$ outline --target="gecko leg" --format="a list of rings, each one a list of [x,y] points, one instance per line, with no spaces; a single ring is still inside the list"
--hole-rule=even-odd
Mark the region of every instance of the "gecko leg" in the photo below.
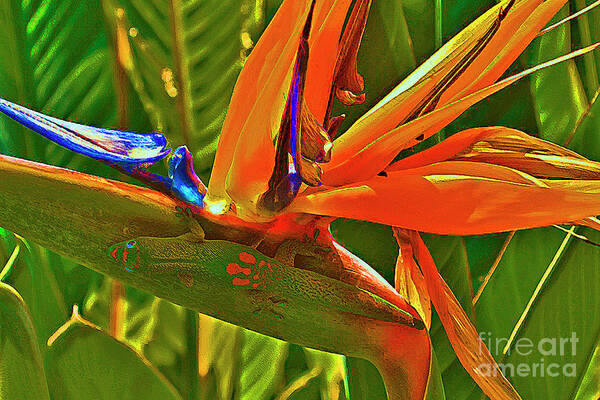
[[[296,262],[296,256],[301,256],[318,259],[322,259],[333,250],[329,247],[319,246],[316,242],[316,236],[311,240],[307,235],[304,241],[301,241],[292,239],[283,241],[279,246],[276,251],[274,258],[290,266],[295,266]]]
[[[203,229],[199,223],[194,217],[191,209],[187,207],[183,208],[177,205],[176,210],[176,216],[181,219],[187,224],[191,231],[181,235],[181,239],[183,239],[192,242],[205,242],[205,233]]]

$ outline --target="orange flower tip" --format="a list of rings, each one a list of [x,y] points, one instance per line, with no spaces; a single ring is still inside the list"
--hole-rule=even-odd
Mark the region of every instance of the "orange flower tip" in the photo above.
[[[328,162],[331,157],[331,151],[332,145],[330,133],[322,127],[308,108],[305,102],[303,100],[301,116],[301,155],[309,160],[320,162]]]
[[[501,21],[507,16],[509,12],[512,8],[516,2],[516,0],[510,0],[508,4],[504,7],[500,9],[499,18],[500,22]]]
[[[336,88],[336,96],[341,103],[348,106],[356,105],[361,104],[365,101],[366,97],[364,93],[359,94],[355,94],[351,91],[338,88]]]
[[[337,135],[337,133],[341,125],[344,121],[346,117],[345,113],[340,115],[332,118],[331,118],[326,122],[325,127],[329,135],[330,139],[334,139]]]
[[[360,94],[364,89],[364,82],[363,78],[357,71],[357,60],[358,52],[364,31],[371,4],[371,0],[357,0],[353,8],[341,38],[335,70],[334,84],[336,96],[343,104],[350,105],[361,104],[365,99],[365,94]]]
[[[302,156],[299,163],[300,167],[299,173],[302,178],[303,182],[310,186],[317,186],[321,185],[322,181],[321,182],[322,169],[316,162],[309,160]]]

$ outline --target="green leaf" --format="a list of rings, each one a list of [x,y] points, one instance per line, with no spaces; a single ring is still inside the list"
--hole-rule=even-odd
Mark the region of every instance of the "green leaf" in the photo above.
[[[494,0],[472,1],[450,0],[435,0],[437,9],[436,12],[436,25],[442,29],[437,28],[441,34],[442,42],[444,43],[475,19],[496,4]]]
[[[537,397],[563,399],[572,398],[600,334],[600,315],[585,310],[593,310],[600,301],[600,282],[597,278],[596,261],[600,255],[600,250],[576,239],[565,240],[565,234],[557,229],[548,228],[519,232],[515,235],[476,307],[479,331],[483,333],[484,340],[499,362],[509,365],[508,373],[520,394],[525,398]],[[591,232],[581,231],[593,240],[597,240],[598,235]],[[551,271],[545,284],[539,284],[546,271]],[[504,350],[513,332],[512,344],[504,355]],[[537,286],[540,292],[532,298]],[[533,377],[533,368],[537,369],[537,374]],[[544,369],[545,375],[541,376],[540,368]],[[523,317],[522,326],[517,322]],[[548,376],[557,372],[558,376]]]
[[[117,393],[120,399],[180,399],[175,390],[157,370],[131,348],[116,340],[74,314],[72,318],[53,336],[45,361],[50,391],[53,398],[70,399],[114,399]]]
[[[103,25],[102,11],[99,2],[80,2],[72,0],[63,0],[47,3],[43,2],[7,0],[0,4],[2,20],[0,39],[9,46],[2,46],[0,57],[0,87],[0,95],[13,101],[60,118],[103,126],[114,126],[116,119],[112,81],[112,62]],[[8,148],[11,154],[33,157],[55,164],[66,165],[79,157],[40,137],[24,128],[17,128],[17,124],[10,122],[3,116],[1,120],[2,136],[8,136],[11,131]]]
[[[283,386],[284,370],[284,365],[287,355],[288,344],[286,342],[279,340],[248,330],[243,329],[240,340],[241,350],[238,369],[239,373],[238,382],[235,399],[240,400],[269,399]]]
[[[139,320],[140,329],[133,339],[142,345],[143,353],[178,389],[183,397],[192,397],[194,392],[198,389],[197,367],[198,363],[198,356],[195,344],[198,339],[198,333],[196,327],[196,314],[170,302],[157,298],[153,298],[150,303],[138,309],[132,317]],[[132,320],[128,323],[133,327]]]
[[[38,341],[42,353],[46,348],[46,341],[50,336],[68,317],[65,300],[56,276],[56,271],[61,269],[60,259],[52,261],[52,253],[40,246],[32,244],[23,247],[9,276],[5,281],[16,288],[23,297],[29,308],[38,334]]]
[[[597,346],[589,361],[587,369],[581,381],[578,389],[574,398],[576,400],[582,400],[595,399],[600,397],[600,346]]]
[[[559,144],[564,144],[568,139],[570,132],[575,126],[577,119],[582,115],[588,104],[587,97],[574,60],[570,60],[534,74],[531,78],[531,90],[537,114],[540,137]],[[565,23],[551,32],[546,34],[533,44],[532,51],[532,64],[538,64],[567,53],[571,51],[570,23]],[[568,16],[568,7],[564,7],[552,20],[557,21]]]
[[[374,268],[385,278],[393,284],[394,280],[394,272],[396,259],[398,255],[398,247],[393,236],[392,229],[388,226],[368,222],[345,219],[338,219],[331,224],[331,231],[336,240],[349,249]]]
[[[496,260],[509,235],[505,233],[474,236],[464,237],[467,253],[469,266],[473,279],[473,285],[474,291],[478,291],[483,283],[486,275]]]
[[[417,65],[425,61],[436,49],[435,30],[435,0],[403,0],[401,3],[403,8],[410,35],[412,46],[414,52]]]
[[[37,400],[49,399],[48,390],[40,351],[31,317],[21,296],[10,286],[0,282],[0,355],[0,397],[4,399]]]
[[[118,330],[120,334],[119,338],[138,352],[142,354],[183,394],[192,389],[192,382],[193,376],[188,376],[184,372],[188,366],[197,364],[197,358],[193,349],[188,349],[188,341],[195,342],[195,334],[192,329],[192,337],[188,338],[189,334],[186,330],[188,322],[195,323],[187,320],[188,312],[182,307],[140,291],[131,287],[123,287],[120,303],[122,320]],[[84,303],[83,315],[89,320],[101,327],[104,331],[109,331],[111,299],[113,280],[107,277],[98,281],[89,291]]]
[[[583,155],[595,160],[600,159],[600,141],[597,136],[600,129],[600,102],[598,97],[594,97],[585,112],[577,122],[578,124],[575,130],[571,132],[571,139],[569,147]]]
[[[316,369],[311,369],[309,370],[305,370],[302,374],[293,377],[286,387],[280,392],[275,400],[321,400],[321,394],[318,379],[320,371]]]
[[[600,31],[597,26],[600,21],[600,12],[597,8],[580,15],[572,24],[576,27],[572,29],[574,45],[578,48],[584,47],[592,44],[596,42],[600,39]],[[600,56],[594,52],[583,56],[583,62],[579,65],[586,92],[588,94],[588,98],[592,98],[600,85],[599,73],[600,67]],[[587,6],[592,1],[580,0],[575,0],[571,2],[572,4],[572,12],[581,10]]]
[[[216,149],[217,137],[223,123],[231,94],[246,53],[252,46],[252,38],[262,26],[261,2],[248,0],[237,2],[183,0],[157,1],[115,0],[107,1],[108,7],[107,15],[115,19],[113,23],[122,25],[129,34],[132,52],[132,64],[126,69],[148,112],[152,115],[158,129],[165,130],[175,145],[186,144],[191,148],[199,171],[205,171],[210,167]]]
[[[346,379],[346,367],[345,356],[341,355],[324,352],[312,349],[304,348],[308,366],[313,370],[318,371],[318,379],[320,390],[322,400],[337,400],[348,391]]]
[[[201,355],[206,370],[212,369],[216,383],[217,393],[218,398],[224,400],[235,399],[244,400],[270,398],[280,391],[284,383],[284,368],[287,355],[288,344],[283,341],[268,337],[255,332],[238,327],[222,321],[207,317],[203,317],[200,327],[208,330],[206,349]]]
[[[177,368],[179,358],[186,356],[187,344],[185,340],[185,326],[186,320],[185,309],[167,301],[158,298],[154,298],[151,305],[140,309],[138,313],[148,311],[151,315],[147,324],[148,335],[144,338],[143,352],[152,362],[164,372],[166,369]],[[192,353],[187,355],[191,357]]]
[[[387,399],[387,396],[383,380],[377,369],[373,364],[366,360],[352,357],[347,357],[347,379],[349,390],[350,400]]]
[[[231,399],[237,380],[240,352],[239,342],[242,328],[230,324],[213,318],[204,318],[205,320],[200,329],[210,330],[207,334],[207,338],[204,351],[200,355],[200,359],[206,363],[205,370],[213,369],[218,399],[225,400]]]
[[[423,400],[445,400],[445,395],[444,388],[440,374],[440,370],[435,353],[432,348],[430,367],[430,373],[425,395]]]
[[[118,329],[119,339],[124,341],[138,352],[142,352],[145,345],[153,339],[152,335],[156,325],[155,313],[158,307],[154,308],[154,302],[158,302],[158,298],[129,287],[124,287],[119,300],[121,309],[122,318],[121,325]],[[83,314],[86,318],[106,331],[110,331],[110,326],[113,280],[107,277],[103,277],[92,284],[83,303]],[[172,330],[177,331],[175,323]],[[170,315],[176,316],[177,312]]]
[[[463,239],[459,237],[432,235],[423,235],[423,238],[429,249],[436,264],[438,270],[457,298],[468,316],[472,319],[474,315],[471,300],[473,297],[472,279],[468,262],[465,244]],[[437,363],[442,374],[457,359],[444,330],[439,318],[436,317],[432,319],[432,323],[430,334],[433,346],[437,355]]]

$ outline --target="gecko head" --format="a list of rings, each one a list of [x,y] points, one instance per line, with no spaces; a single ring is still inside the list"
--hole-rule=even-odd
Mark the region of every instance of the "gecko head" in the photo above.
[[[132,271],[135,269],[139,268],[140,255],[140,251],[139,246],[136,240],[133,239],[121,242],[120,242],[110,247],[109,250],[110,254],[115,261],[119,263],[124,265],[127,271]]]

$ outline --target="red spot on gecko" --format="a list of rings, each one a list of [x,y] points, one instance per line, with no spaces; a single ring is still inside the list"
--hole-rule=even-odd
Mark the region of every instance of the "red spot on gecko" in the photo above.
[[[117,244],[110,248],[110,254],[117,263],[122,263],[127,271],[132,271],[135,269],[139,268],[140,262],[140,249],[135,241],[130,241],[125,244]]]
[[[115,248],[115,249],[111,251],[111,256],[112,254],[113,259],[115,259],[115,261],[118,261],[117,256],[117,254],[116,254],[120,247],[120,246],[116,247]]]
[[[273,281],[280,273],[278,265],[269,263],[264,260],[257,261],[255,256],[246,252],[242,252],[237,255],[241,261],[248,264],[253,264],[249,267],[243,267],[239,264],[234,262],[229,263],[226,268],[227,273],[232,276],[232,284],[236,286],[247,286],[251,284],[252,288],[262,287],[266,287],[268,283]],[[243,277],[238,275],[243,274]]]
[[[253,264],[256,262],[256,258],[252,255],[246,252],[242,252],[238,254],[240,261],[245,262],[243,263]]]
[[[234,277],[232,281],[233,285],[238,286],[245,286],[250,284],[250,280],[243,278]]]
[[[227,272],[231,275],[235,275],[241,273],[245,275],[250,275],[252,271],[248,268],[241,267],[239,264],[235,263],[229,263],[226,268]]]

